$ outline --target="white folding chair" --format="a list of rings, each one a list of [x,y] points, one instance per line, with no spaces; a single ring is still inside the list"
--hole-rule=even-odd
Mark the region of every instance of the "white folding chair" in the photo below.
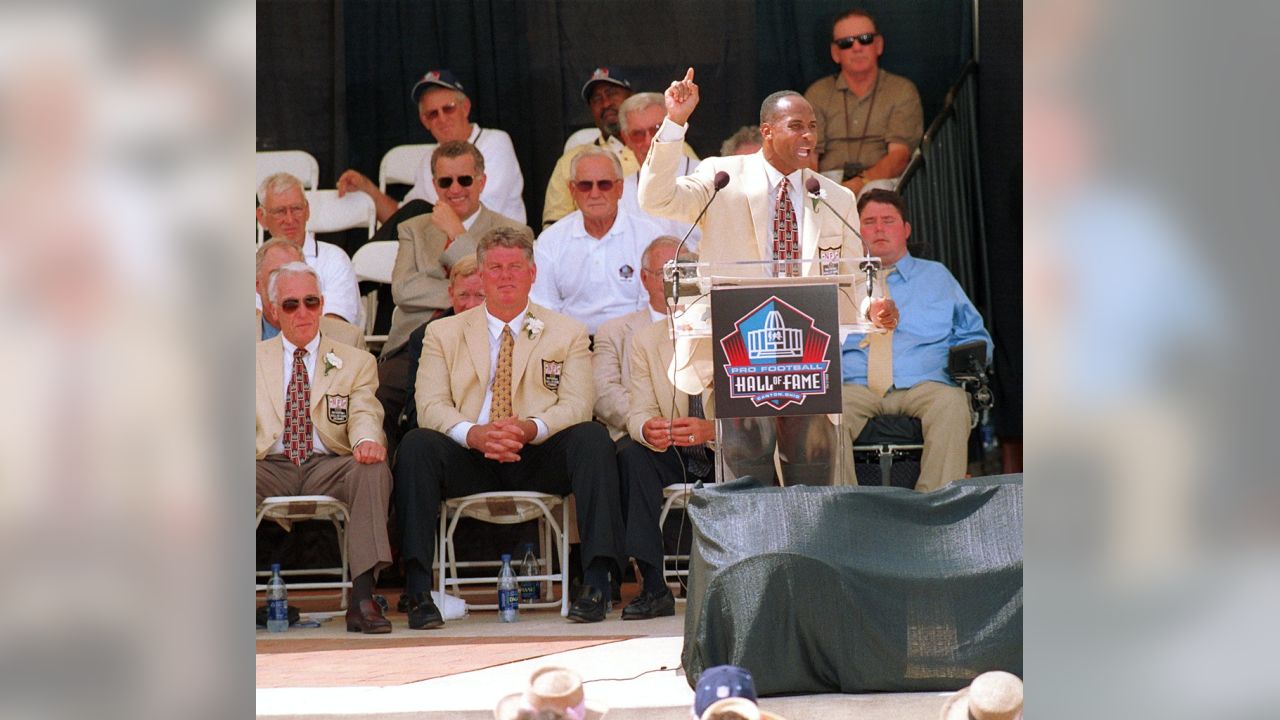
[[[660,532],[664,532],[666,521],[671,510],[676,509],[685,510],[694,488],[694,483],[676,483],[663,488],[664,504],[659,517],[659,524]],[[680,554],[679,546],[674,554],[669,555],[664,553],[662,570],[664,582],[669,585],[679,585],[682,577],[687,579],[688,571],[689,554]]]
[[[255,191],[266,177],[279,172],[287,172],[298,178],[302,183],[305,190],[317,190],[319,183],[319,167],[317,159],[308,152],[297,150],[286,150],[284,151],[264,151],[256,153],[256,172]]]
[[[501,561],[457,561],[454,534],[459,520],[465,517],[496,524],[517,524],[537,519],[539,523],[539,543],[538,562],[542,573],[534,576],[519,576],[520,581],[531,580],[543,583],[543,602],[521,603],[521,607],[547,608],[559,605],[562,616],[567,616],[569,608],[568,571],[568,503],[560,496],[528,491],[507,491],[482,493],[445,500],[441,507],[438,538],[439,590],[442,598],[448,587],[453,587],[455,596],[487,594],[489,590],[463,590],[462,585],[497,585]],[[459,568],[493,568],[493,576],[463,578],[459,576]],[[560,572],[552,573],[552,549],[558,553]],[[472,609],[497,610],[497,604],[468,604]],[[552,590],[556,582],[560,583],[559,599],[554,599]],[[513,566],[517,571],[520,559],[512,557]],[[553,511],[557,506],[561,513],[558,521]]]
[[[307,196],[310,207],[310,218],[308,222],[308,229],[315,233],[335,232],[357,228],[366,228],[368,238],[372,238],[376,228],[376,209],[372,199],[362,192],[350,192],[340,198],[336,189],[309,191]]]
[[[601,136],[598,128],[594,127],[589,127],[578,130],[571,134],[567,139],[564,146],[564,152],[568,152],[571,148],[592,143]]]
[[[393,183],[412,185],[416,182],[417,173],[423,162],[425,156],[434,151],[438,144],[409,144],[396,146],[390,149],[383,157],[380,164],[378,185],[380,190],[385,193],[388,184]]]
[[[255,529],[266,519],[278,522],[287,530],[291,530],[292,522],[299,520],[329,520],[336,531],[341,560],[340,567],[308,569],[281,569],[281,576],[286,579],[286,586],[288,590],[340,589],[340,594],[317,596],[315,597],[340,597],[342,610],[348,606],[348,592],[352,585],[349,575],[348,550],[346,529],[349,522],[349,509],[344,503],[330,496],[313,495],[309,496],[276,496],[264,498],[257,508]],[[299,575],[335,575],[337,580],[325,582],[289,583],[287,577]],[[267,585],[262,583],[256,583],[256,593],[266,593]],[[271,573],[267,571],[256,571],[257,578],[269,578]]]
[[[352,258],[352,263],[359,283],[368,281],[388,284],[392,283],[392,276],[399,245],[398,241],[373,241],[360,247]],[[377,301],[378,289],[374,289],[362,296],[362,313],[365,319],[363,327],[366,344],[372,353],[388,340],[386,334],[373,334],[375,321],[377,316]]]

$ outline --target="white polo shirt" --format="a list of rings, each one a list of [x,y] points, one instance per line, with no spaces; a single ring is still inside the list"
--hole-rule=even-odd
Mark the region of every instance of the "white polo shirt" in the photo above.
[[[648,298],[641,282],[641,258],[644,250],[653,239],[666,233],[648,217],[632,214],[619,206],[617,218],[604,237],[597,239],[586,232],[581,211],[576,210],[547,228],[538,239],[534,248],[537,278],[530,295],[533,302],[570,316],[587,326],[590,334],[594,335],[599,325],[605,321],[647,307]]]

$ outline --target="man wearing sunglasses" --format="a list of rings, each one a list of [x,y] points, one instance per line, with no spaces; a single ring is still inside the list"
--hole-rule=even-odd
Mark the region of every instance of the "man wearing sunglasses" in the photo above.
[[[855,9],[838,16],[832,25],[831,59],[841,68],[835,75],[817,80],[804,94],[814,109],[818,122],[818,169],[835,177],[857,195],[867,183],[878,181],[877,185],[893,189],[896,180],[905,169],[923,134],[921,102],[916,87],[910,80],[882,69],[877,63],[884,50],[884,37],[877,31],[874,19],[865,10]]]
[[[289,173],[276,173],[264,179],[258,189],[259,205],[256,210],[256,219],[272,238],[284,238],[301,250],[307,264],[315,268],[327,293],[326,313],[355,325],[359,315],[359,290],[354,268],[346,252],[334,244],[319,241],[307,228],[310,215],[310,208],[300,180]],[[266,298],[258,297],[257,302],[260,310]]]
[[[427,71],[413,86],[410,95],[418,109],[419,119],[438,144],[454,141],[466,141],[477,147],[486,160],[488,168],[488,182],[481,198],[489,208],[521,223],[526,223],[526,212],[523,200],[523,176],[509,135],[502,130],[480,127],[469,120],[471,103],[460,80],[448,69]],[[428,147],[413,186],[400,202],[380,191],[376,183],[354,169],[347,170],[338,179],[337,188],[341,194],[354,190],[364,192],[374,200],[379,221],[393,225],[426,211],[420,203],[410,208],[408,204],[417,199],[435,205],[438,201],[438,193],[433,181],[428,160],[436,147]],[[391,220],[399,208],[406,210],[399,217]]]
[[[347,529],[348,555],[353,584],[351,605],[346,614],[347,631],[374,634],[389,633],[391,626],[372,597],[376,571],[389,565],[392,560],[386,524],[393,479],[386,461],[381,408],[374,395],[377,386],[376,363],[371,354],[328,338],[320,329],[325,301],[316,271],[302,262],[290,262],[273,271],[267,284],[268,301],[280,323],[280,335],[256,345],[256,492],[259,502],[265,497],[299,495],[330,495],[347,504],[351,512]]]
[[[257,249],[255,285],[261,307],[256,314],[255,343],[273,338],[280,333],[280,321],[273,306],[268,302],[262,302],[268,293],[268,284],[270,276],[276,269],[290,262],[305,262],[302,251],[284,238],[271,238]],[[331,315],[323,315],[320,320],[320,331],[328,337],[363,350],[366,346],[363,331],[352,324]]]
[[[618,206],[623,192],[622,168],[617,157],[604,148],[586,147],[571,162],[571,180],[566,182],[566,188],[579,208],[544,230],[534,249],[539,272],[532,294],[534,301],[585,324],[593,336],[601,322],[644,308],[648,301],[640,279],[641,256],[648,243],[663,233],[661,228],[645,216],[630,213]]]
[[[633,95],[622,103],[620,110],[621,124],[621,135],[626,146],[640,162],[644,161],[666,113],[663,97],[660,93],[645,92]],[[639,169],[624,177],[621,207],[634,214],[643,215],[655,223],[667,234],[682,238],[691,229],[691,224],[644,213],[639,206],[637,196]],[[681,158],[677,171],[679,175],[688,175],[697,167],[699,161],[686,155]],[[686,246],[695,251],[702,233],[695,228]]]
[[[399,246],[392,275],[391,292],[395,305],[387,340],[381,353],[378,394],[390,427],[395,422],[408,398],[409,368],[420,347],[411,347],[407,340],[416,328],[442,315],[451,307],[450,272],[455,262],[465,257],[474,256],[477,240],[496,227],[510,227],[534,235],[522,222],[489,209],[481,200],[487,186],[486,159],[473,144],[463,141],[450,141],[440,144],[430,157],[429,165],[438,198],[431,213],[414,217],[399,224],[397,231]]]
[[[624,140],[621,128],[623,120],[621,106],[633,93],[631,83],[614,68],[600,67],[595,69],[584,85],[581,94],[600,133],[594,142],[571,148],[562,155],[553,170],[545,195],[542,223],[544,229],[575,210],[574,196],[565,189],[571,176],[570,163],[577,154],[590,147],[606,149],[618,157],[624,177],[636,171],[643,160],[643,155],[636,155]],[[688,145],[684,143],[683,150],[686,156],[696,161],[698,157]]]

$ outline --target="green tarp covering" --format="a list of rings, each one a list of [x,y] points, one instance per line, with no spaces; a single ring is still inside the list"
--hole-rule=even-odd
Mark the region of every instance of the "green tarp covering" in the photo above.
[[[955,690],[983,671],[999,669],[1022,675],[1022,476],[1010,475],[957,482],[930,494],[889,487],[816,487],[758,488],[750,480],[697,490],[688,507],[694,535],[682,660],[691,687],[704,668],[722,664],[740,665],[751,671],[759,694]]]

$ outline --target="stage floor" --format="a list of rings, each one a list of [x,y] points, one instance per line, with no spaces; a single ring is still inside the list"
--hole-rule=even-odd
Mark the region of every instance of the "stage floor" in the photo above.
[[[405,616],[393,611],[388,615],[394,627],[390,635],[368,636],[346,632],[341,615],[310,629],[292,628],[281,636],[257,631],[257,716],[277,718],[411,718],[489,720],[498,698],[521,689],[534,669],[552,664],[572,668],[584,677],[588,697],[609,706],[608,720],[688,720],[693,694],[680,668],[685,603],[679,602],[676,617],[622,622],[617,605],[603,623],[584,625],[561,619],[558,610],[522,611],[519,624],[500,624],[494,611],[478,611],[431,631],[409,630]],[[861,720],[935,720],[948,693],[886,693],[858,695],[817,695],[763,698],[760,706],[791,720],[854,718]],[[637,592],[634,583],[623,586],[624,602]],[[317,604],[298,602],[305,616]],[[382,590],[393,605],[399,592]]]

